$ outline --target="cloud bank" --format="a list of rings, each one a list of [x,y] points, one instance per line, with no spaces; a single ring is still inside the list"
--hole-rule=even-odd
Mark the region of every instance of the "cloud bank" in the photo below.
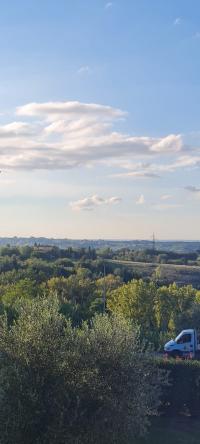
[[[76,101],[66,101],[63,102],[29,103],[16,108],[12,121],[0,126],[0,169],[49,170],[64,169],[105,163],[118,169],[117,177],[142,178],[152,179],[159,178],[161,174],[173,172],[179,168],[189,168],[200,167],[200,155],[198,151],[193,152],[186,147],[180,134],[170,134],[163,137],[134,136],[123,132],[117,129],[118,125],[122,126],[127,113],[121,109],[94,103],[84,103]]]

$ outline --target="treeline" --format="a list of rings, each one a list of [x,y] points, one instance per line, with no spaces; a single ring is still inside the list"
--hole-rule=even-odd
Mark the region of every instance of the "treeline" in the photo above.
[[[141,339],[148,340],[157,350],[162,349],[163,344],[170,338],[175,336],[183,328],[199,328],[200,322],[200,292],[191,286],[178,287],[175,283],[168,286],[159,286],[156,281],[148,282],[134,279],[125,284],[121,277],[110,274],[96,278],[89,269],[78,267],[69,277],[60,276],[48,278],[46,274],[41,275],[42,271],[34,279],[29,277],[20,279],[13,283],[1,282],[0,289],[0,314],[7,313],[10,324],[17,319],[21,306],[24,302],[34,300],[37,296],[44,297],[57,297],[59,305],[59,310],[66,318],[71,320],[73,326],[80,326],[83,321],[89,321],[96,315],[104,312],[104,301],[106,297],[106,313],[121,315],[126,319],[140,326]]]
[[[123,267],[119,268],[108,262],[105,269],[103,259],[93,250],[75,250],[71,248],[64,250],[53,247],[42,247],[37,245],[33,247],[3,247],[0,251],[0,313],[6,312],[10,323],[17,319],[20,304],[27,300],[32,300],[38,296],[45,297],[56,296],[59,302],[60,312],[67,318],[71,319],[73,325],[81,325],[82,321],[89,320],[97,313],[102,313],[104,308],[104,298],[106,298],[107,313],[119,314],[140,326],[141,336],[153,343],[158,350],[169,337],[173,336],[183,328],[199,328],[200,322],[200,292],[191,286],[179,286],[175,284],[161,285],[158,267],[154,273],[153,280],[136,279],[137,275],[134,271]]]
[[[27,245],[28,246],[17,247],[8,245],[0,248],[0,257],[15,257],[22,261],[28,259],[32,258],[36,258],[51,261],[55,261],[56,259],[69,258],[74,260],[78,260],[82,258],[95,260],[97,256],[96,250],[89,247],[88,249],[83,248],[77,249],[73,249],[71,246],[66,249],[61,249],[55,246],[43,246],[35,244],[36,245],[32,247]]]
[[[34,247],[25,246],[23,247],[14,247],[8,246],[0,248],[0,278],[12,282],[20,278],[28,277],[42,281],[51,277],[61,276],[66,277],[73,273],[79,267],[83,267],[89,269],[95,277],[101,276],[104,272],[104,262],[107,257],[106,253],[89,248],[74,249],[70,247],[64,250],[56,247],[35,245]],[[112,272],[112,273],[121,275],[124,281],[126,282],[134,277],[134,271],[127,270],[126,267],[116,268],[112,264],[106,263],[106,273]],[[10,274],[4,275],[9,272],[12,272]]]
[[[124,248],[116,251],[109,250],[111,249],[104,250],[104,255],[110,258],[114,259],[130,261],[139,262],[151,263],[164,264],[185,265],[196,266],[200,265],[200,251],[198,250],[194,252],[187,252],[189,253],[184,252],[180,253],[172,251],[165,251],[154,249],[133,250],[128,248]]]
[[[131,249],[127,247],[116,250],[109,247],[105,248],[97,249],[89,247],[87,248],[82,247],[78,248],[69,247],[64,249],[54,246],[36,244],[33,246],[28,246],[28,245],[19,247],[10,245],[1,247],[0,248],[1,267],[5,266],[6,270],[6,260],[8,264],[9,262],[8,258],[18,261],[20,267],[20,262],[28,259],[35,258],[48,261],[55,261],[61,259],[70,259],[74,261],[85,260],[108,259],[150,263],[163,264],[186,265],[200,265],[200,249],[192,252],[180,252],[151,249]],[[12,261],[10,261],[10,267],[12,267]],[[1,268],[0,271],[6,271]]]

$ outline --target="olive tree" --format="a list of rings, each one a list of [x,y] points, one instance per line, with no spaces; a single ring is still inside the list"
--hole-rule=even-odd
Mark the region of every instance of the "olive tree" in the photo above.
[[[37,298],[24,304],[18,320],[10,327],[5,318],[1,318],[0,331],[0,444],[25,444],[108,443],[127,443],[129,438],[145,433],[148,426],[150,416],[157,414],[162,384],[165,378],[142,350],[139,342],[137,329],[133,328],[131,324],[120,316],[97,315],[89,325],[85,323],[80,327],[75,328],[59,313],[57,300],[51,298],[47,299]]]

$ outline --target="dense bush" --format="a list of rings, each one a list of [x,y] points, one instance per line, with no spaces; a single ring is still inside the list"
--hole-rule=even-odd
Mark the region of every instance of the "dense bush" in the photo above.
[[[200,361],[182,360],[171,360],[158,361],[159,368],[163,369],[169,372],[169,386],[164,389],[163,394],[162,412],[166,414],[174,415],[182,413],[187,413],[193,416],[200,416]]]
[[[131,435],[145,432],[150,415],[156,414],[163,380],[162,373],[154,363],[149,362],[147,355],[141,352],[137,331],[132,328],[130,323],[120,317],[96,316],[90,327],[86,324],[78,328],[72,328],[71,323],[58,313],[58,305],[55,299],[35,299],[24,304],[18,319],[10,328],[5,319],[1,318],[0,328],[0,444],[23,444],[110,443],[126,443]]]

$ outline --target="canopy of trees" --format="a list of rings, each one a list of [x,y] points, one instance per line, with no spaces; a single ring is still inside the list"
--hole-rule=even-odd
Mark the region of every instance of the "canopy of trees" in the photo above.
[[[160,259],[154,251],[135,252],[127,249],[115,252],[109,248],[99,251],[88,248],[74,249],[70,247],[64,250],[54,247],[36,245],[32,247],[3,247],[0,252],[0,444],[63,444],[67,442],[78,444],[131,443],[134,437],[146,431],[150,416],[158,412],[162,385],[166,378],[153,361],[152,350],[162,350],[163,343],[185,328],[200,328],[200,291],[191,285],[181,285],[170,277],[170,284],[164,285],[162,260],[166,261],[170,258],[160,251]],[[135,260],[154,260],[146,264],[151,270],[151,280],[144,267],[141,277],[135,267],[129,268],[130,260]]]
[[[27,302],[21,306],[18,320],[11,328],[4,317],[0,321],[0,435],[2,444],[39,444],[90,443],[128,443],[130,438],[145,432],[150,416],[156,414],[160,401],[161,388],[165,380],[162,374],[153,363],[150,363],[139,342],[137,329],[120,316],[111,317],[99,315],[94,318],[90,327],[86,324],[74,328],[59,312],[59,305],[56,298],[38,298]]]

